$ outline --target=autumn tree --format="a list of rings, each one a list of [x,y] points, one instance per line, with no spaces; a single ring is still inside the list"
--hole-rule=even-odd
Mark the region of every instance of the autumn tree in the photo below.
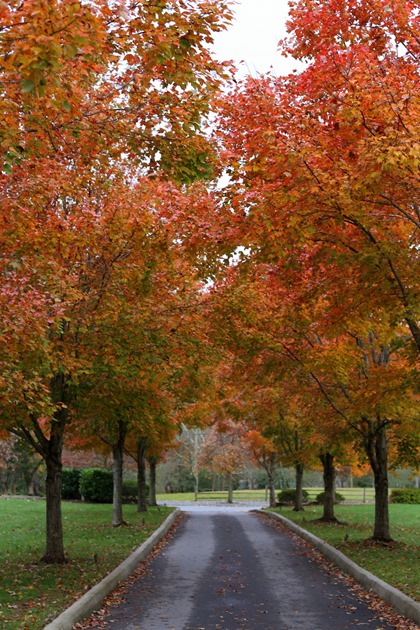
[[[272,439],[265,436],[264,432],[256,428],[249,428],[247,427],[244,432],[243,442],[248,448],[252,454],[254,460],[258,466],[264,469],[267,475],[269,494],[269,507],[275,507],[276,503],[275,472],[281,461],[278,451]]]
[[[271,351],[287,354],[339,418],[359,436],[375,474],[377,494],[375,538],[387,540],[390,536],[387,512],[387,474],[388,440],[397,444],[405,433],[417,433],[415,415],[417,380],[415,366],[419,351],[418,272],[418,117],[418,12],[414,2],[353,2],[318,0],[292,3],[287,37],[282,50],[308,63],[304,70],[286,77],[267,76],[246,80],[222,103],[219,136],[229,179],[220,193],[220,211],[230,243],[243,246],[239,259],[243,265],[265,264],[265,276],[261,277],[263,304],[271,309],[267,318],[261,308],[260,338],[264,334],[262,322],[277,332],[270,342]],[[277,286],[282,288],[271,308],[269,294]]]
[[[202,463],[206,462],[206,467],[211,469],[214,473],[219,473],[223,476],[227,483],[227,503],[233,503],[233,484],[235,476],[237,476],[241,469],[244,461],[244,448],[241,444],[241,428],[227,418],[219,418],[211,428],[204,448],[201,453]]]
[[[416,166],[418,143],[418,44],[415,34],[418,27],[418,15],[414,2],[383,3],[379,2],[322,2],[293,2],[289,26],[290,36],[283,44],[284,51],[309,64],[305,70],[290,77],[250,79],[241,86],[233,98],[228,97],[227,126],[221,126],[227,167],[232,183],[224,190],[245,244],[258,249],[272,260],[284,254],[292,243],[324,243],[323,264],[339,260],[343,271],[352,274],[357,282],[357,304],[370,304],[372,309],[386,305],[388,317],[395,323],[405,322],[413,351],[419,350],[417,298],[418,182]]]
[[[195,499],[197,502],[199,489],[199,475],[201,467],[203,464],[203,454],[206,450],[206,444],[208,437],[208,430],[206,431],[199,427],[187,427],[186,425],[182,425],[182,431],[178,438],[180,446],[179,452],[181,453],[181,457],[186,460],[194,478],[194,491]]]
[[[314,455],[320,458],[323,464],[329,503],[324,506],[324,518],[333,519],[334,457],[346,463],[351,445],[359,442],[370,462],[375,475],[376,501],[374,539],[390,539],[388,515],[388,441],[399,449],[409,433],[415,431],[417,398],[412,379],[414,374],[405,348],[403,326],[399,329],[387,324],[387,312],[381,312],[382,328],[376,334],[368,332],[373,328],[372,317],[354,319],[337,307],[342,282],[350,286],[349,280],[336,275],[335,266],[323,269],[323,294],[318,296],[317,268],[309,263],[319,254],[316,249],[308,252],[305,245],[300,251],[295,248],[292,268],[288,260],[281,264],[253,263],[239,264],[231,270],[226,280],[215,287],[215,301],[225,323],[225,337],[231,350],[236,347],[236,378],[240,389],[244,382],[255,387],[251,392],[251,418],[266,417],[266,427],[281,428],[280,440],[291,458],[295,452],[298,474],[302,464]],[[263,404],[259,410],[258,381],[262,396],[277,402],[277,419]],[[335,320],[338,311],[340,315],[339,326]]]
[[[1,246],[0,301],[4,314],[1,358],[2,425],[29,442],[47,463],[47,533],[45,562],[64,562],[60,500],[61,455],[66,426],[74,420],[75,392],[95,362],[91,340],[97,326],[96,315],[99,305],[111,296],[108,285],[116,267],[134,253],[132,247],[136,235],[149,229],[134,220],[137,207],[150,202],[150,184],[154,186],[154,201],[161,197],[160,176],[183,184],[211,174],[211,148],[202,123],[209,110],[209,103],[224,77],[224,69],[212,60],[208,47],[214,32],[223,28],[229,15],[224,2],[165,2],[115,3],[102,0],[95,2],[11,2],[1,4],[0,69],[3,97],[0,107],[1,115],[2,200],[0,207]],[[134,234],[118,231],[128,214]]]

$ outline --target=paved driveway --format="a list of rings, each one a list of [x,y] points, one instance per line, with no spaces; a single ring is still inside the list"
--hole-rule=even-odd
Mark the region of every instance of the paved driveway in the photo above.
[[[304,546],[288,534],[279,533],[270,523],[269,519],[260,517],[244,508],[208,506],[204,507],[187,507],[185,517],[172,539],[153,559],[146,574],[130,586],[125,603],[109,611],[107,626],[116,630],[343,630],[360,627],[364,630],[389,630],[393,627],[377,619],[364,603],[358,600],[342,581],[331,575],[307,554]]]

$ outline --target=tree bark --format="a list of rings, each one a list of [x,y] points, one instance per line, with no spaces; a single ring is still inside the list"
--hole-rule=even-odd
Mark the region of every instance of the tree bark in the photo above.
[[[113,460],[113,510],[112,527],[118,527],[126,524],[123,518],[122,494],[123,478],[123,470],[124,448],[127,429],[125,421],[121,419],[118,422],[118,433],[117,440],[112,444]]]
[[[335,478],[336,474],[334,464],[334,456],[329,453],[321,453],[319,456],[323,466],[324,493],[323,510],[323,515],[320,520],[330,522],[337,522],[334,512],[335,496]]]
[[[199,478],[198,474],[193,474],[194,478],[194,493],[195,501],[199,500],[198,499],[199,487]]]
[[[146,474],[146,460],[145,456],[148,440],[145,436],[137,438],[137,480],[138,484],[137,505],[137,512],[146,512],[147,510]]]
[[[231,472],[228,472],[227,475],[228,495],[227,503],[231,504],[233,503],[233,477]]]
[[[304,511],[303,502],[303,476],[304,466],[299,461],[295,465],[296,485],[296,489],[294,505],[293,511]]]
[[[33,496],[36,494],[36,488],[35,477],[41,462],[38,462],[35,466],[30,469],[25,469],[23,473],[28,495]]]
[[[68,407],[71,401],[70,377],[63,373],[57,372],[50,381],[51,400],[57,407],[51,422],[50,438],[46,438],[36,418],[32,416],[33,433],[23,429],[23,437],[43,457],[47,469],[46,488],[46,546],[42,561],[51,564],[62,564],[66,562],[63,538],[61,499],[62,457],[64,431],[68,420]]]
[[[390,531],[389,514],[388,489],[388,448],[386,428],[386,423],[378,416],[376,421],[364,419],[367,429],[364,435],[364,444],[374,476],[375,492],[375,515],[374,530],[372,538],[374,540],[388,542],[392,540]]]
[[[418,351],[419,353],[420,351],[420,329],[416,321],[411,317],[406,317],[406,320]]]
[[[268,456],[264,453],[263,461],[263,465],[267,474],[268,483],[269,491],[269,507],[275,507],[276,503],[275,481],[276,459],[276,454],[271,452]]]
[[[64,406],[57,409],[52,420],[50,438],[45,436],[36,416],[32,414],[30,416],[32,427],[22,426],[15,429],[11,429],[12,433],[25,440],[42,458],[45,463],[47,472],[46,481],[46,532],[45,551],[40,561],[50,564],[62,564],[66,562],[63,538],[61,503],[61,488],[63,436],[68,414],[68,406]],[[69,399],[65,377],[60,374],[53,378],[51,388],[56,393],[53,382],[59,390],[58,380],[60,382],[64,393],[62,399],[66,405]],[[52,397],[55,403],[58,398]]]
[[[274,475],[275,474],[272,473],[268,474],[269,495],[269,507],[275,507],[276,505],[276,497],[275,484]]]
[[[156,478],[157,458],[155,457],[148,458],[150,483],[149,484],[149,505],[155,507],[157,506],[156,491]]]
[[[48,450],[44,458],[47,470],[46,483],[46,543],[45,552],[41,560],[46,563],[51,564],[61,564],[66,562],[63,539],[61,503],[62,452],[62,435],[52,434],[49,441]]]

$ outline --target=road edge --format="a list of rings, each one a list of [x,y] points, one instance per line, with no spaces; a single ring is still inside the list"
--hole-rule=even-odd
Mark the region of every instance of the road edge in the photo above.
[[[127,558],[111,572],[95,585],[55,619],[42,629],[45,630],[71,630],[76,623],[89,616],[98,608],[103,600],[118,584],[129,576],[148,555],[156,544],[166,535],[181,510],[175,509],[151,536],[145,541]]]
[[[381,597],[386,603],[390,604],[401,614],[416,622],[420,627],[420,604],[400,591],[361,567],[338,550],[321,539],[296,524],[280,514],[266,510],[261,510],[262,514],[267,514],[279,520],[286,525],[289,529],[314,546],[326,557],[342,570],[354,578],[364,587],[373,591]]]

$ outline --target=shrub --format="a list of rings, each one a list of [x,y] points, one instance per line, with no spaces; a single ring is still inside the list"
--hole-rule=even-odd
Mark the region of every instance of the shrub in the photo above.
[[[80,477],[81,471],[77,468],[63,468],[62,473],[62,484],[61,488],[62,494],[62,499],[67,500],[80,500],[81,498],[79,486],[80,481]]]
[[[293,503],[295,500],[296,493],[296,489],[284,489],[278,493],[278,501],[281,502],[288,502]],[[308,501],[309,497],[308,493],[304,488],[302,492],[302,497],[304,502]]]
[[[112,503],[113,499],[113,475],[112,471],[96,468],[92,469],[85,469],[81,471],[80,478],[80,493],[85,501],[96,503]]]
[[[325,492],[322,492],[317,495],[315,499],[317,503],[323,504],[324,502]],[[339,503],[345,500],[345,497],[341,494],[339,492],[335,492],[335,503]]]
[[[392,503],[418,504],[420,504],[420,488],[409,488],[407,489],[394,489],[392,490],[390,499]]]
[[[123,483],[122,493],[123,497],[123,503],[135,503],[137,500],[137,490],[138,486],[136,480],[124,480]]]
[[[133,480],[123,480],[123,488],[122,492],[123,496],[123,503],[137,503],[138,495],[138,486],[137,481]],[[146,496],[150,495],[149,494],[149,488],[146,484]]]

